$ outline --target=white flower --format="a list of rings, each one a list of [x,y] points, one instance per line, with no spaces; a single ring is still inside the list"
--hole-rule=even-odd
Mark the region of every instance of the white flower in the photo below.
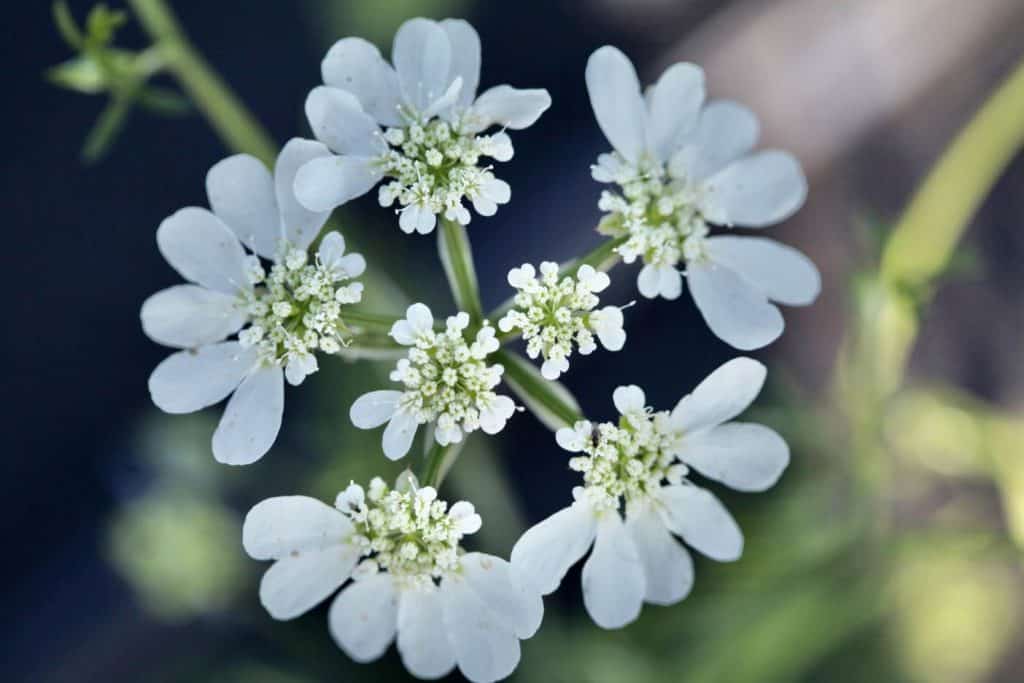
[[[331,48],[322,63],[323,86],[313,89],[306,102],[306,113],[315,136],[332,150],[332,155],[306,163],[295,178],[295,191],[301,202],[313,210],[326,211],[368,192],[383,179],[378,198],[383,207],[399,203],[400,227],[405,233],[430,233],[439,216],[467,225],[471,218],[462,201],[467,200],[479,215],[490,216],[510,199],[510,185],[494,176],[484,158],[507,162],[514,154],[506,129],[519,130],[531,126],[552,103],[546,89],[521,90],[505,85],[493,87],[476,98],[481,62],[479,36],[466,21],[450,19],[437,22],[417,17],[402,24],[394,38],[391,67],[371,43],[356,37],[341,39]],[[501,131],[484,135],[485,130],[499,125]]]
[[[583,569],[583,591],[586,610],[600,627],[620,628],[637,618],[644,602],[668,606],[685,598],[693,584],[693,567],[689,555],[673,534],[706,556],[722,562],[740,558],[744,539],[734,520],[714,495],[685,479],[689,466],[704,476],[741,491],[761,491],[773,485],[790,461],[788,447],[779,435],[763,425],[731,421],[757,396],[765,378],[764,366],[749,358],[737,358],[718,368],[671,411],[652,412],[646,407],[644,393],[636,386],[618,387],[612,398],[623,419],[595,426],[585,421],[558,431],[555,437],[562,448],[578,455],[570,459],[570,468],[583,473],[584,485],[573,490],[575,502],[527,531],[512,550],[511,561],[517,580],[545,595],[555,590],[569,568],[594,547]]]
[[[291,192],[293,177],[300,164],[330,153],[319,143],[295,139],[286,144],[276,163],[273,176],[258,160],[245,154],[229,157],[211,168],[206,179],[211,211],[193,207],[182,209],[162,222],[157,232],[158,247],[170,265],[192,284],[177,285],[152,295],[141,307],[141,323],[146,334],[157,343],[182,349],[159,364],[148,381],[154,403],[169,414],[197,411],[232,396],[212,440],[215,459],[228,464],[248,464],[261,458],[272,446],[280,427],[283,408],[283,378],[295,385],[317,369],[316,350],[335,354],[346,341],[341,304],[359,301],[363,284],[351,281],[365,270],[365,261],[360,254],[345,254],[344,239],[335,231],[324,237],[314,263],[309,263],[306,251],[328,217],[326,213],[311,212],[299,205]],[[268,273],[259,257],[272,261]],[[237,332],[237,341],[224,341]],[[254,253],[248,256],[242,244]]]
[[[500,364],[488,365],[485,359],[500,348],[493,329],[486,322],[470,341],[465,334],[470,318],[465,312],[447,318],[445,332],[435,332],[433,314],[425,304],[417,303],[407,308],[407,317],[394,323],[390,334],[398,343],[410,347],[407,358],[399,360],[390,378],[404,385],[404,391],[384,390],[369,392],[355,401],[350,410],[350,417],[355,427],[369,430],[388,422],[382,441],[385,456],[398,460],[408,452],[419,425],[435,422],[434,438],[442,446],[461,441],[464,434],[481,429],[488,434],[498,434],[515,411],[513,399],[492,391],[500,382],[504,369]]]
[[[589,57],[585,78],[597,122],[615,151],[601,155],[592,170],[595,181],[619,185],[618,191],[604,191],[598,206],[607,214],[600,227],[604,233],[627,239],[617,250],[628,264],[641,257],[645,265],[638,276],[638,289],[646,298],[676,299],[683,291],[679,263],[683,261],[693,298],[713,333],[738,349],[755,349],[770,343],[780,335],[785,323],[774,302],[790,305],[808,305],[820,292],[820,276],[814,265],[800,251],[761,237],[708,236],[708,225],[762,228],[783,221],[801,208],[807,193],[806,179],[796,158],[777,149],[751,153],[758,138],[758,121],[752,112],[736,103],[719,100],[704,104],[704,71],[688,63],[673,64],[644,95],[631,61],[617,49],[606,45]]]
[[[500,680],[513,672],[520,658],[520,640],[531,637],[539,627],[544,610],[540,595],[515,583],[507,561],[484,553],[464,553],[459,541],[480,528],[480,519],[469,502],[458,502],[449,509],[431,487],[418,488],[414,480],[394,491],[377,477],[366,492],[354,483],[339,496],[336,508],[305,496],[276,497],[260,502],[247,514],[242,532],[245,551],[256,560],[275,560],[260,582],[260,600],[272,617],[283,620],[300,616],[343,587],[327,613],[329,629],[336,642],[354,661],[367,662],[379,658],[395,639],[403,662],[411,674],[426,679],[440,678],[457,666],[470,681],[485,682]]]
[[[527,343],[527,353],[531,359],[541,355],[545,358],[540,371],[546,379],[555,380],[569,368],[568,359],[575,344],[584,356],[596,350],[595,334],[605,348],[611,351],[619,351],[625,343],[622,310],[612,305],[595,311],[599,301],[598,294],[609,286],[610,280],[607,275],[586,264],[579,268],[575,276],[560,278],[558,263],[544,261],[540,266],[541,278],[536,278],[536,270],[529,263],[509,271],[508,283],[519,291],[514,298],[514,308],[499,320],[498,327],[503,333],[519,329]]]

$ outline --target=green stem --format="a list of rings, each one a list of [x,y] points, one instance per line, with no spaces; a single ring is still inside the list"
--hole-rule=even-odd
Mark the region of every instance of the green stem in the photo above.
[[[343,312],[343,317],[346,324],[352,327],[367,331],[381,332],[386,334],[389,333],[394,324],[399,318],[392,316],[345,308]]]
[[[483,319],[483,313],[479,295],[479,289],[470,245],[465,227],[457,222],[441,218],[438,230],[438,244],[440,257],[457,307],[469,314],[474,323],[480,323]]]
[[[460,453],[466,437],[464,437],[463,441],[442,446],[435,441],[433,441],[430,449],[426,455],[419,479],[421,486],[431,486],[438,489]]]
[[[223,80],[211,69],[191,44],[164,0],[128,0],[141,24],[162,52],[168,68],[180,85],[189,95],[227,146],[235,151],[252,154],[269,166],[274,163],[278,147],[270,136],[244,106]]]
[[[504,368],[503,380],[526,405],[535,416],[551,430],[573,425],[584,418],[575,399],[563,385],[558,382],[544,379],[534,365],[524,358],[510,351],[502,349],[495,353],[494,357]]]
[[[585,264],[589,264],[599,271],[607,271],[614,267],[620,260],[620,255],[614,250],[626,241],[627,237],[618,237],[604,241],[591,251],[584,255],[566,262],[560,266],[560,276],[575,274],[579,267]],[[488,314],[487,319],[497,321],[514,307],[514,297],[509,297],[501,305]],[[498,333],[497,338],[503,345],[520,337],[521,331],[517,329],[506,333]]]

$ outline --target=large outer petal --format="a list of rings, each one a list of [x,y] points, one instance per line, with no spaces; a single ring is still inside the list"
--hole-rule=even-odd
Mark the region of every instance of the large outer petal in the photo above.
[[[598,124],[608,140],[621,155],[631,162],[637,162],[646,149],[646,104],[643,99],[637,74],[630,60],[619,49],[609,46],[604,46],[595,51],[588,60],[585,75],[589,96]]]
[[[244,270],[245,253],[235,234],[216,216],[208,210],[195,207],[189,207],[180,210],[164,220],[158,228],[156,237],[159,250],[170,265],[185,279],[199,284],[207,288],[229,294],[233,294],[250,286]]]
[[[512,673],[520,659],[519,639],[505,623],[504,617],[500,617],[487,606],[465,581],[457,577],[449,577],[442,582],[443,624],[455,653],[459,669],[467,679],[476,683],[488,683],[505,678]]]
[[[276,160],[274,175],[275,191],[280,213],[283,234],[289,243],[302,250],[306,250],[318,234],[329,216],[329,211],[310,211],[299,203],[294,191],[294,180],[299,168],[312,159],[330,156],[330,151],[324,144],[315,141],[293,138],[287,142]]]
[[[258,560],[277,559],[291,554],[322,550],[344,542],[354,528],[346,516],[337,509],[328,505],[317,499],[305,496],[279,496],[261,501],[247,512],[243,526],[243,547],[251,557]]]
[[[701,111],[696,127],[683,141],[681,150],[671,158],[670,172],[676,177],[698,181],[707,178],[753,150],[760,132],[758,119],[750,110],[742,105],[729,101],[720,100],[711,102]]]
[[[386,152],[387,146],[382,137],[377,122],[370,115],[363,111],[357,98],[352,94],[341,89],[325,86],[318,86],[309,93],[305,102],[305,112],[311,128],[317,139],[338,154],[373,157]]]
[[[457,102],[460,107],[466,107],[474,100],[480,79],[481,57],[481,48],[480,39],[474,28],[466,20],[456,19],[443,19],[440,24],[447,34],[451,47],[451,65],[448,77],[449,84],[457,78],[462,78],[462,88]]]
[[[455,654],[443,624],[443,594],[432,585],[429,589],[418,590],[414,589],[403,591],[399,598],[397,617],[397,646],[404,665],[411,674],[422,679],[436,679],[444,676],[452,670],[456,664]]]
[[[249,464],[261,458],[272,447],[280,428],[283,411],[284,390],[282,370],[276,366],[265,366],[255,370],[243,380],[229,402],[214,434],[212,443],[214,456],[220,462],[233,465]]]
[[[644,600],[649,603],[664,605],[675,604],[686,597],[694,584],[694,572],[692,559],[686,550],[667,529],[657,511],[647,505],[627,515],[626,526],[636,548],[638,557],[644,569],[645,583]]]
[[[311,160],[299,168],[295,177],[294,190],[300,204],[310,210],[327,212],[343,204],[368,192],[383,176],[377,160],[368,157],[350,156],[331,156]]]
[[[395,637],[396,631],[398,595],[391,576],[386,571],[351,582],[344,588],[331,605],[328,616],[328,622],[331,635],[344,652],[357,662],[367,662],[380,658]]]
[[[157,366],[149,378],[148,386],[154,404],[167,413],[190,413],[220,402],[235,390],[257,361],[256,349],[245,350],[236,342],[225,342],[191,350],[181,351],[168,357]]]
[[[709,178],[704,184],[704,192],[700,207],[705,220],[720,225],[759,228],[776,224],[790,217],[803,205],[807,194],[807,181],[799,162],[790,154],[775,150],[768,150],[746,157],[729,165]]]
[[[330,48],[321,64],[322,76],[325,84],[351,93],[357,97],[363,109],[383,125],[392,126],[402,125],[403,121],[399,111],[401,95],[397,74],[381,55],[377,47],[363,38],[349,37],[338,41]]]
[[[364,394],[355,400],[350,409],[350,418],[354,426],[360,429],[373,429],[389,421],[396,411],[398,402],[402,395],[401,391],[387,390],[379,390]]]
[[[788,446],[779,434],[762,424],[732,422],[684,437],[677,455],[680,459],[703,475],[739,491],[763,491],[774,485],[788,465],[790,458]]]
[[[767,295],[769,299],[788,305],[808,305],[816,299],[821,290],[821,277],[814,263],[798,250],[770,239],[759,237],[723,235],[708,238],[707,247],[711,260],[732,270]]]
[[[593,542],[596,532],[596,519],[591,508],[585,504],[577,503],[559,511],[526,531],[514,546],[511,555],[512,573],[519,585],[536,591],[543,595],[549,594],[557,588],[568,569],[585,554]]]
[[[153,294],[143,304],[141,310],[141,321],[144,332],[153,340],[164,345],[181,348],[193,348],[218,342],[240,329],[247,319],[247,314],[239,305],[236,297],[195,285],[177,285]]]
[[[607,629],[621,628],[635,620],[641,612],[646,586],[644,570],[633,541],[617,512],[603,516],[599,523],[593,551],[583,567],[582,580],[584,604],[588,613],[598,626]]]
[[[391,460],[399,460],[408,453],[419,425],[414,416],[407,411],[399,410],[390,419],[382,437],[382,449],[386,457]]]
[[[734,418],[745,410],[754,400],[760,392],[765,380],[767,371],[763,363],[747,357],[737,357],[723,364],[706,377],[692,392],[681,399],[672,411],[671,418],[674,429],[690,432],[712,428]]]
[[[500,558],[482,553],[468,553],[460,559],[463,578],[482,601],[499,618],[510,624],[517,637],[524,639],[532,637],[539,628],[543,615],[543,603],[540,595],[533,591],[523,588],[513,577],[509,563]]]
[[[659,161],[666,162],[680,145],[684,136],[696,126],[705,95],[704,74],[702,69],[694,64],[684,63],[677,63],[667,69],[652,88],[648,113],[647,146]]]
[[[421,18],[414,18],[403,23],[395,35],[392,52],[392,61],[398,74],[398,79],[405,101],[421,112],[446,92],[451,82],[448,78],[452,61],[452,47],[447,32],[436,22]]]
[[[508,85],[499,85],[488,89],[477,98],[470,110],[466,126],[468,132],[479,132],[496,125],[515,130],[524,129],[534,124],[551,105],[551,97],[545,89],[518,89]]]
[[[768,300],[766,295],[757,289],[735,272],[708,259],[688,263],[687,278],[692,297],[706,322],[716,336],[738,349],[750,350],[762,347],[772,342],[780,336],[785,326],[784,320],[778,308]]]
[[[279,559],[265,573],[261,581],[259,591],[261,603],[274,619],[287,620],[300,616],[320,603],[328,597],[349,578],[360,557],[360,551],[355,547],[345,544],[338,544],[326,548],[304,552],[296,551]]]
[[[212,210],[235,234],[250,249],[266,259],[274,259],[282,235],[273,179],[269,170],[256,158],[247,154],[239,154],[224,159],[209,169],[206,180],[207,193]]]
[[[683,538],[687,544],[708,557],[720,561],[732,561],[741,557],[743,546],[743,536],[735,521],[719,500],[708,491],[690,484],[662,487],[658,493],[658,499],[662,503],[661,514],[666,527]]]

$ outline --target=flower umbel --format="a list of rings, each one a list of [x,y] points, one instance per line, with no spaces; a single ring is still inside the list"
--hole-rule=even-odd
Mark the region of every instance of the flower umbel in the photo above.
[[[287,496],[264,500],[247,513],[243,529],[243,546],[253,559],[275,560],[260,582],[260,601],[275,619],[292,619],[310,610],[344,585],[328,612],[328,625],[335,642],[355,661],[366,662],[379,658],[395,640],[405,667],[415,676],[432,679],[444,676],[456,666],[471,681],[484,683],[507,677],[515,668],[520,658],[519,641],[535,634],[544,612],[540,595],[517,584],[505,559],[461,549],[460,540],[480,529],[481,521],[470,502],[460,501],[449,508],[432,487],[420,488],[411,475],[403,475],[393,490],[376,477],[366,490],[354,483],[338,495],[335,508],[307,496]]]
[[[546,379],[555,380],[570,367],[568,360],[575,344],[581,354],[588,355],[596,349],[595,335],[609,351],[619,351],[626,342],[621,309],[612,305],[596,311],[599,301],[597,294],[609,287],[610,280],[607,275],[586,264],[580,267],[574,276],[559,277],[559,266],[553,262],[543,262],[540,266],[540,278],[532,265],[526,264],[509,272],[508,283],[519,291],[514,298],[514,308],[498,321],[498,329],[505,333],[519,329],[527,343],[527,353],[531,359],[543,355],[542,374]]]
[[[461,441],[464,434],[480,429],[489,434],[499,433],[516,409],[511,398],[495,393],[494,388],[500,383],[504,368],[499,364],[487,364],[486,358],[500,347],[493,329],[486,322],[471,340],[466,337],[470,317],[464,312],[447,318],[445,331],[435,331],[433,315],[425,304],[414,304],[408,308],[406,319],[395,322],[390,335],[399,343],[410,347],[407,357],[399,361],[389,377],[404,386],[403,391],[374,391],[359,397],[349,412],[354,425],[364,430],[389,422],[383,437],[384,454],[391,459],[401,458],[407,453],[419,424],[434,423],[434,439],[442,446]]]

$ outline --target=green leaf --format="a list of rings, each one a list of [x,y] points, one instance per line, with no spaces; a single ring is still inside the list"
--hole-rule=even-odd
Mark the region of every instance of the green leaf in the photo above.
[[[64,0],[59,0],[52,5],[53,18],[58,31],[64,40],[68,45],[77,49],[81,47],[83,43],[83,36],[68,7]]]
[[[503,365],[505,369],[503,378],[505,382],[535,416],[546,426],[553,431],[566,426],[571,426],[576,422],[583,419],[579,405],[570,392],[559,382],[545,379],[534,365],[524,358],[508,350],[499,350],[495,355],[497,361]]]
[[[465,227],[453,221],[441,218],[438,233],[439,255],[457,307],[462,311],[466,311],[476,323],[483,319],[479,293],[479,289],[470,245]]]
[[[86,21],[86,28],[88,40],[93,47],[106,46],[111,42],[118,29],[126,23],[127,17],[126,12],[110,10],[105,4],[98,4],[90,12]]]

